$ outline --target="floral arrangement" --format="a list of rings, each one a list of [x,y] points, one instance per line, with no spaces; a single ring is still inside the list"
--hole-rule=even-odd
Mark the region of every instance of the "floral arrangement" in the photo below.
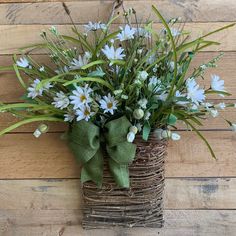
[[[166,139],[178,140],[182,137],[175,131],[177,122],[185,123],[187,128],[195,132],[207,145],[213,157],[215,157],[213,150],[207,141],[197,129],[209,115],[214,117],[218,116],[219,111],[229,107],[234,107],[234,104],[214,103],[207,100],[209,95],[216,94],[220,97],[231,95],[225,89],[223,80],[218,75],[212,75],[210,85],[199,86],[199,80],[204,80],[205,71],[209,68],[215,67],[220,55],[190,71],[189,68],[193,59],[200,50],[212,45],[218,45],[218,42],[207,40],[208,36],[235,25],[231,24],[190,41],[189,39],[190,33],[179,27],[178,19],[172,19],[167,22],[153,5],[153,11],[163,24],[163,28],[158,30],[154,28],[152,20],[143,24],[131,23],[132,19],[137,19],[135,9],[130,9],[123,14],[125,24],[119,27],[113,24],[117,18],[122,16],[111,17],[106,24],[99,22],[95,23],[89,22],[81,32],[74,24],[72,29],[74,36],[61,35],[55,27],[51,27],[50,31],[41,33],[44,43],[37,45],[29,46],[31,50],[36,48],[46,49],[53,65],[39,64],[25,51],[21,58],[14,57],[14,66],[0,68],[3,70],[14,70],[25,92],[21,99],[25,102],[10,104],[0,104],[0,112],[9,112],[21,119],[19,122],[1,131],[0,136],[22,125],[40,121],[65,122],[69,124],[68,135],[69,143],[77,158],[83,165],[81,181],[94,180],[100,187],[102,182],[103,155],[100,149],[100,142],[105,142],[107,151],[110,157],[109,164],[112,173],[118,185],[122,187],[129,187],[128,164],[135,159],[135,138],[138,133],[144,140],[148,140],[152,130],[157,140]],[[41,123],[34,133],[35,138],[48,131],[48,125]],[[235,132],[236,125],[227,120],[226,121]],[[22,74],[26,75],[27,79],[23,78]]]

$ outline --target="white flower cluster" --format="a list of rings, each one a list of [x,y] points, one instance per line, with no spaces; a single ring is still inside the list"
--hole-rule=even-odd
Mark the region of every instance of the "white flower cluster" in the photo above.
[[[77,122],[82,120],[95,122],[97,124],[102,125],[109,120],[124,114],[132,124],[127,135],[128,142],[133,142],[137,133],[142,131],[144,136],[146,131],[150,132],[152,128],[156,128],[155,135],[159,140],[165,139],[180,140],[180,134],[171,131],[177,121],[185,121],[190,117],[196,121],[208,116],[217,117],[220,111],[230,106],[222,102],[216,104],[207,100],[209,94],[228,95],[224,86],[224,81],[217,75],[211,75],[210,85],[201,84],[198,79],[202,78],[206,69],[214,66],[217,58],[196,68],[193,73],[189,73],[189,78],[184,76],[188,73],[188,64],[185,58],[191,57],[191,53],[178,56],[177,61],[173,61],[173,53],[170,40],[173,36],[175,42],[185,33],[173,27],[173,22],[169,24],[169,29],[162,29],[157,38],[154,47],[150,40],[151,36],[157,34],[150,23],[143,27],[134,27],[126,23],[116,31],[109,32],[110,25],[99,22],[90,22],[84,26],[86,32],[80,36],[81,45],[71,48],[61,47],[62,51],[54,49],[50,56],[56,67],[53,71],[46,65],[39,66],[29,57],[25,56],[16,61],[16,65],[27,74],[28,70],[35,69],[38,73],[34,73],[33,82],[27,89],[29,98],[33,99],[37,97],[44,99],[53,106],[52,111],[58,111],[60,118],[64,115],[64,122]],[[60,36],[56,28],[50,28],[56,38]],[[236,124],[229,123],[232,130],[236,130]],[[50,83],[43,82],[45,78],[49,78]]]

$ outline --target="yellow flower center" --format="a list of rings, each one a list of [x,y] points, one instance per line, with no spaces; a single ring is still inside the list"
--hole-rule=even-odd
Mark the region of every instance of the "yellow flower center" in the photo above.
[[[113,103],[111,102],[109,103],[107,103],[107,106],[110,110],[113,106]]]
[[[83,103],[86,99],[86,96],[84,94],[80,96],[81,103],[82,101]]]
[[[85,109],[84,114],[85,116],[89,116],[90,115],[90,111],[87,109]]]

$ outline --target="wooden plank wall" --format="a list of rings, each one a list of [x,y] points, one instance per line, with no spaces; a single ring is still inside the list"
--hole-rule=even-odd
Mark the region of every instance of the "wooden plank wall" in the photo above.
[[[34,139],[31,133],[37,125],[25,126],[7,135],[0,139],[0,236],[36,236],[40,235],[51,236],[74,236],[78,235],[91,236],[130,236],[134,235],[145,236],[163,235],[168,236],[212,235],[217,236],[236,236],[236,135],[228,130],[223,122],[219,119],[211,120],[204,128],[203,133],[209,140],[216,152],[218,160],[212,160],[204,144],[190,132],[181,131],[182,139],[178,142],[169,144],[169,155],[166,166],[165,217],[166,223],[164,229],[124,229],[83,231],[81,227],[81,195],[79,179],[79,168],[65,143],[60,138],[61,133],[65,130],[65,126],[56,124],[52,126],[49,133],[38,140]],[[69,32],[68,28],[69,20],[62,7],[61,1],[31,0],[2,0],[0,6],[0,65],[8,65],[11,61],[11,53],[18,52],[16,48],[40,41],[39,32],[53,24],[58,26],[61,32]],[[167,18],[181,16],[186,22],[186,28],[191,29],[195,36],[231,22],[236,22],[236,0],[180,0],[138,0],[134,1],[126,0],[125,7],[133,6],[142,17],[153,17],[150,13],[150,4],[155,4]],[[225,79],[227,88],[233,95],[230,101],[236,102],[236,28],[218,34],[213,38],[222,42],[220,46],[211,48],[201,53],[195,60],[195,65],[207,60],[221,51],[225,51],[225,56],[214,71]],[[75,22],[80,25],[85,23],[89,20],[106,20],[112,4],[112,0],[94,0],[90,1],[82,0],[66,1]],[[9,103],[18,101],[22,91],[16,81],[15,75],[9,72],[0,73],[0,100]],[[6,114],[0,114],[0,130],[15,120]],[[233,109],[223,113],[224,117],[236,121],[236,111]],[[43,52],[39,52],[33,56],[42,61],[46,60]],[[159,22],[155,21],[155,27],[160,27]]]

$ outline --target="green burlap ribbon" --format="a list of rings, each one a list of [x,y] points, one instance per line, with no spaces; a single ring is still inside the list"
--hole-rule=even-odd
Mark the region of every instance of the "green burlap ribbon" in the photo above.
[[[129,132],[129,128],[131,124],[125,116],[111,121],[106,124],[104,129],[101,129],[93,123],[84,121],[80,121],[74,125],[72,129],[69,134],[69,145],[73,152],[77,160],[82,163],[81,178],[82,183],[90,180],[96,183],[98,187],[102,186],[104,162],[104,158],[103,154],[104,152],[102,143],[106,144],[104,145],[109,157],[108,162],[110,171],[116,182],[119,187],[128,188],[129,186],[129,172],[128,165],[134,160],[136,151],[136,145],[131,143],[127,142],[127,133]]]

